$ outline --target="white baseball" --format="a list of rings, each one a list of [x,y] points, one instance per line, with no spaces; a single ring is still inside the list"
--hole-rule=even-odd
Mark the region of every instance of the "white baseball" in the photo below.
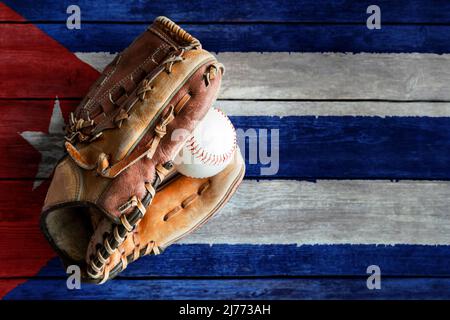
[[[182,148],[175,159],[175,164],[177,169],[181,174],[195,178],[202,178],[214,176],[225,168],[229,164],[232,159],[237,146],[235,129],[227,116],[220,110],[215,108],[211,108],[203,119],[198,125],[191,136]]]

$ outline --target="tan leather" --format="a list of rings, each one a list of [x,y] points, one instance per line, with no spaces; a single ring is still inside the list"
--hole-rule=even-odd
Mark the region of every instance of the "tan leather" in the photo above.
[[[215,176],[209,178],[197,179],[180,175],[162,189],[158,191],[152,203],[148,208],[146,214],[137,227],[108,259],[104,272],[109,278],[115,275],[112,271],[119,272],[130,262],[146,254],[158,254],[167,247],[195,230],[212,217],[232,196],[242,180],[245,172],[245,168],[241,153],[237,150],[232,162],[221,172]],[[86,259],[89,260],[95,253],[96,244],[102,243],[102,237],[91,238]],[[111,232],[112,226],[110,220],[104,219],[99,227],[104,232]]]
[[[200,120],[204,117],[216,98],[221,84],[221,76],[214,79],[208,87],[203,79],[204,73],[215,63],[209,60],[191,76],[189,82],[184,85],[174,96],[169,104],[174,106],[186,96],[189,92],[192,96],[186,104],[176,116],[174,120],[169,123],[167,127],[167,132],[161,140],[155,153],[151,159],[144,157],[113,180],[109,189],[103,194],[99,200],[98,205],[115,217],[119,217],[120,213],[116,208],[135,194],[138,198],[142,198],[146,192],[144,181],[153,181],[155,172],[154,168],[160,163],[164,163],[174,158],[183,141],[173,139],[172,135],[175,130],[182,130],[187,133],[191,133]],[[145,145],[155,136],[148,134],[142,138],[137,147]]]
[[[99,155],[102,153],[109,155],[111,164],[121,161],[125,156],[129,155],[136,146],[143,134],[149,130],[149,126],[154,125],[158,116],[168,104],[172,97],[173,93],[178,91],[186,82],[191,74],[196,71],[206,63],[215,61],[214,57],[209,53],[203,50],[193,50],[185,53],[183,56],[185,60],[181,63],[174,64],[172,73],[161,72],[152,82],[153,89],[151,94],[147,94],[143,103],[135,103],[129,116],[122,124],[120,130],[108,130],[104,131],[102,139],[98,139],[89,144],[83,145],[78,149],[80,154],[90,166],[85,167],[92,169],[96,166]],[[132,93],[125,103],[130,102],[137,98]],[[82,162],[73,153],[69,153],[76,162]]]
[[[117,259],[118,246],[124,250],[133,250],[133,257],[137,256],[136,245],[131,249],[131,238],[146,245],[147,253],[155,253],[199,225],[221,205],[234,191],[229,178],[237,179],[234,169],[210,179],[206,190],[202,181],[180,178],[155,195],[155,190],[170,171],[171,162],[186,140],[206,114],[218,95],[224,68],[210,53],[202,49],[199,41],[165,17],[158,17],[151,26],[109,64],[75,111],[71,114],[66,136],[65,146],[67,154],[57,166],[45,200],[41,221],[41,227],[48,240],[67,264],[79,264],[84,275],[96,281],[105,281],[110,271],[105,265],[106,261]],[[162,224],[147,217],[141,230],[139,223],[146,216],[147,208],[156,199],[156,212],[171,211],[164,213],[167,219]],[[173,197],[183,205],[180,210],[160,206],[168,201],[164,196],[177,190],[180,194]],[[151,230],[150,235],[140,238],[147,230]],[[182,129],[183,135],[173,135]]]
[[[95,171],[82,170],[79,166],[77,166],[71,158],[67,157],[57,165],[54,176],[51,183],[44,202],[44,210],[67,202],[83,201],[95,203],[111,181],[109,179],[103,178],[98,176]]]

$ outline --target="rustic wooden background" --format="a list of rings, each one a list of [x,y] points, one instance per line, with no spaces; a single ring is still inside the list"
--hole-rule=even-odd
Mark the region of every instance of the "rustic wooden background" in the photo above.
[[[442,0],[353,1],[290,0],[96,1],[5,0],[0,6],[0,295],[8,299],[219,299],[450,298],[450,54],[450,2]],[[261,176],[262,164],[248,164],[246,179],[234,198],[213,221],[160,256],[144,258],[133,264],[117,279],[102,286],[83,285],[81,290],[69,291],[65,285],[65,273],[39,231],[38,218],[53,164],[61,154],[61,126],[103,68],[159,15],[167,15],[201,40],[205,48],[214,52],[228,68],[217,105],[229,114],[236,127],[243,129],[279,129],[279,172],[273,176]],[[368,290],[366,286],[366,267],[380,265],[382,276],[382,290]],[[366,28],[367,8],[372,3],[381,7],[382,29],[373,31]],[[81,30],[68,30],[66,7],[76,3],[81,9]]]

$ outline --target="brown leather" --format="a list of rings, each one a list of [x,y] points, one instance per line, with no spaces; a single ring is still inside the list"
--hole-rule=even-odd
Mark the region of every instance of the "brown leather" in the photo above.
[[[146,254],[159,254],[167,247],[195,230],[211,218],[232,196],[243,179],[245,168],[241,153],[237,149],[231,163],[220,173],[210,178],[197,179],[180,175],[158,191],[152,203],[148,208],[146,214],[137,227],[125,240],[106,262],[105,275],[110,278],[115,276],[119,272],[126,268],[128,263],[133,261]],[[95,256],[96,246],[103,242],[103,237],[99,234],[91,239],[86,258],[89,262],[91,257]],[[101,234],[112,232],[113,225],[109,219],[104,218],[99,224],[98,230],[102,230]]]
[[[210,65],[205,65],[191,77],[190,81],[186,84],[178,91],[169,104],[176,105],[175,101],[178,102],[188,93],[192,96],[190,99],[174,120],[167,127],[167,133],[163,138],[157,151],[151,159],[144,158],[124,172],[112,181],[108,191],[103,194],[99,200],[98,205],[108,212],[117,217],[121,216],[117,209],[120,204],[129,199],[132,195],[136,195],[141,199],[145,192],[144,181],[152,181],[154,178],[154,167],[159,163],[164,163],[169,160],[174,158],[183,141],[172,139],[172,134],[175,129],[183,129],[187,132],[192,132],[197,124],[206,114],[215,99],[220,86],[220,80],[214,81],[207,88],[203,79],[204,74]],[[152,135],[148,135],[141,140],[140,145],[145,145],[152,137]],[[174,69],[178,66],[174,65]]]
[[[48,240],[67,263],[80,263],[80,257],[86,254],[90,239],[76,240],[76,228],[89,228],[90,237],[97,239],[103,236],[101,225],[107,221],[116,225],[115,238],[112,234],[103,248],[97,248],[97,263],[92,267],[99,276],[104,268],[103,262],[110,254],[109,245],[117,246],[132,228],[139,223],[153,197],[154,189],[159,185],[170,170],[170,163],[195,127],[203,118],[217,97],[224,68],[211,54],[201,48],[200,42],[165,17],[160,17],[107,67],[70,118],[65,145],[67,154],[57,166],[45,200],[41,222],[42,229]],[[183,135],[178,135],[178,128],[184,131]]]

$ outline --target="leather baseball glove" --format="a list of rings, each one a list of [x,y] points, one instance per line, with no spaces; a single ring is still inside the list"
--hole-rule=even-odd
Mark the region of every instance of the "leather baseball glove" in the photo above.
[[[61,257],[65,265],[80,265],[84,281],[102,283],[115,276],[131,262],[146,254],[158,254],[165,248],[203,224],[228,201],[243,178],[245,166],[238,148],[233,159],[225,169],[213,177],[198,179],[182,176],[176,172],[173,160],[197,125],[203,118],[217,97],[224,68],[211,54],[201,48],[200,42],[167,18],[158,16],[151,26],[109,64],[70,118],[66,131],[66,154],[56,167],[45,201],[40,225],[48,240]],[[174,139],[172,133],[181,128],[185,134]]]

